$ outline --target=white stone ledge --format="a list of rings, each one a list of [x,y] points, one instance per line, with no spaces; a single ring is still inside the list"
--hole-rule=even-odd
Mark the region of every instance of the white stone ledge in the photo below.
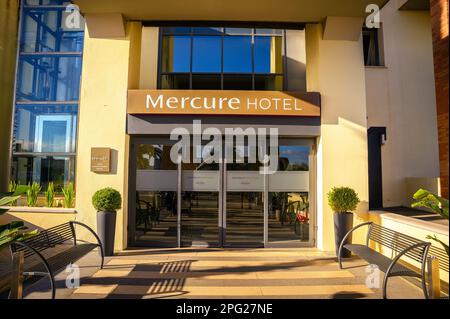
[[[0,208],[7,209],[8,209],[8,212],[15,213],[28,213],[49,214],[77,214],[77,213],[76,209],[72,208],[63,208],[58,207],[56,208],[40,207],[36,207],[14,206],[4,206]]]
[[[414,227],[426,230],[436,234],[446,235],[448,238],[449,234],[449,227],[445,225],[435,223],[427,221],[420,220],[415,218],[389,212],[385,211],[369,211],[369,215],[377,215],[382,219],[386,219],[405,224]]]

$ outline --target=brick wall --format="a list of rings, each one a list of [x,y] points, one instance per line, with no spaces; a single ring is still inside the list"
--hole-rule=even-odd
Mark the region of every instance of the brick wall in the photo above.
[[[432,27],[433,48],[435,75],[438,123],[440,168],[441,186],[442,196],[448,198],[449,184],[449,103],[449,86],[448,82],[449,74],[448,75],[449,67],[449,0],[430,0],[430,8]]]

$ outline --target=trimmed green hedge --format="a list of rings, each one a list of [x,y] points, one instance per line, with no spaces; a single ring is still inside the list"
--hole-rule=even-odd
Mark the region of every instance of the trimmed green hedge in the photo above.
[[[360,201],[358,195],[352,188],[346,187],[334,187],[328,194],[328,203],[334,212],[341,213],[350,212],[355,210],[357,206]]]
[[[120,193],[116,190],[110,187],[98,190],[92,197],[92,203],[94,207],[97,211],[115,211],[121,208],[121,203],[122,201]]]

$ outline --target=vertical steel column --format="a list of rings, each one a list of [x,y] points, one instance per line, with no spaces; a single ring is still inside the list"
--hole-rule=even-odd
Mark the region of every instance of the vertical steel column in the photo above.
[[[218,218],[219,240],[219,245],[221,248],[224,244],[224,240],[223,235],[224,237],[223,228],[224,230],[223,223],[223,212],[224,204],[223,202],[224,194],[223,182],[224,178],[223,173],[223,169],[224,165],[222,160],[219,164],[218,185],[218,189],[219,195],[218,199],[219,201]]]
[[[181,154],[178,159],[179,160],[178,165],[178,169],[177,180],[178,178],[177,185],[177,244],[178,248],[181,248],[181,214],[182,208],[181,210],[182,192],[182,163]]]
[[[226,206],[227,198],[227,161],[224,153],[223,157],[222,170],[223,174],[222,205],[222,246],[226,246],[226,236],[227,222],[226,218],[227,214],[226,215],[227,209],[227,204]]]
[[[265,169],[264,180],[263,201],[264,226],[263,237],[263,241],[264,247],[268,247],[268,241],[269,243],[268,236],[268,220],[269,222],[268,215],[268,203],[269,197],[268,195],[269,191],[269,187],[268,182],[269,184],[268,166],[266,166]]]

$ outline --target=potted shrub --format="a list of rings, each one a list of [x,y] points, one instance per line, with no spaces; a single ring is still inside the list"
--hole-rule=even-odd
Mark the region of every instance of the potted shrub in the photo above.
[[[352,189],[348,187],[334,187],[328,194],[328,204],[334,212],[334,224],[335,242],[336,254],[338,254],[339,246],[344,237],[353,227],[353,211],[355,210],[360,200],[356,192]],[[351,253],[347,250],[343,248],[342,257],[350,257]],[[351,242],[351,235],[346,239],[346,243]]]
[[[121,208],[121,195],[117,190],[108,187],[97,191],[92,198],[93,207],[97,210],[97,232],[102,244],[104,250],[105,256],[112,256],[114,252],[115,227],[116,221],[116,210]]]

